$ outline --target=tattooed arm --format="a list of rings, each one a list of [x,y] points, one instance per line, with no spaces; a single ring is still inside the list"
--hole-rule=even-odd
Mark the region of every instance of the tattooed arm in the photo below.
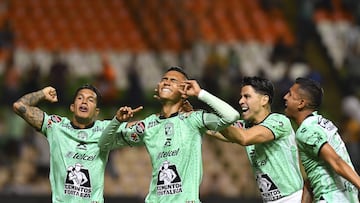
[[[37,130],[40,130],[43,122],[44,116],[44,112],[36,106],[41,101],[57,102],[58,101],[55,88],[48,86],[50,87],[46,87],[41,90],[31,93],[25,95],[13,104],[13,108],[14,112],[20,116],[27,122]]]

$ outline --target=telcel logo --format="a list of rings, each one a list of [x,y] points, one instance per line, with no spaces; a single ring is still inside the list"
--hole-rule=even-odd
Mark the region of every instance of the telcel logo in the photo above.
[[[85,154],[70,152],[68,152],[66,156],[71,158],[79,160],[92,161],[95,159],[96,155],[88,155],[84,153]]]

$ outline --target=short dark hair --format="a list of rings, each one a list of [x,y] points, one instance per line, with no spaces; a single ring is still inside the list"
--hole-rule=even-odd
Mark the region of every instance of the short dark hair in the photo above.
[[[189,79],[188,75],[186,73],[182,67],[176,66],[172,66],[170,67],[169,67],[167,71],[166,72],[166,73],[170,71],[175,71],[179,72],[184,75],[186,79]]]
[[[94,91],[97,96],[97,103],[96,103],[98,107],[101,103],[101,96],[102,98],[100,91],[94,86],[90,84],[85,84],[81,86],[76,90],[73,100],[74,102],[76,98],[76,97],[78,94],[80,90],[84,89],[88,89]]]
[[[248,85],[253,87],[256,92],[261,94],[266,95],[269,97],[269,104],[272,104],[273,99],[274,95],[274,87],[271,81],[267,79],[255,76],[253,77],[245,77],[243,78],[241,87],[247,86]]]
[[[300,89],[306,94],[307,99],[309,99],[310,103],[309,102],[308,107],[311,107],[309,108],[317,110],[319,109],[321,105],[324,92],[320,85],[320,83],[314,80],[309,78],[304,78],[300,77],[295,80],[295,84],[298,84]]]

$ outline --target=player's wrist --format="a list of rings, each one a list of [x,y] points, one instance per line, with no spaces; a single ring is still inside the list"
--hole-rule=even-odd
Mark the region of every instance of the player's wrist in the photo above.
[[[206,90],[202,89],[201,88],[197,95],[198,98],[200,99],[204,97],[208,92]]]

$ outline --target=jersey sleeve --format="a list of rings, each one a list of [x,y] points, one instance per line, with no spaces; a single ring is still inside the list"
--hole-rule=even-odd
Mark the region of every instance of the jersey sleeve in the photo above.
[[[144,145],[143,139],[145,132],[145,122],[144,120],[140,120],[130,125],[126,124],[127,126],[122,130],[121,135],[122,137],[128,145],[133,146],[140,146]]]
[[[261,123],[259,125],[263,126],[269,129],[273,133],[274,137],[274,139],[279,139],[285,136],[287,136],[291,134],[293,130],[291,124],[290,120],[284,116],[279,114],[270,114],[268,118],[266,119]]]
[[[318,156],[321,148],[327,141],[326,135],[324,133],[321,129],[314,128],[310,129],[305,128],[301,128],[300,130],[299,128],[297,135],[296,134],[296,139],[298,143],[302,149],[306,150],[306,152],[314,156]]]
[[[61,122],[63,118],[57,115],[48,115],[45,111],[44,113],[44,117],[42,125],[40,131],[45,137],[47,137],[52,134],[50,133],[48,133],[51,128],[53,128],[53,125],[57,125],[55,124]]]
[[[209,105],[217,114],[211,113],[204,113],[203,117],[204,123],[208,128],[210,130],[220,131],[221,130],[227,127],[236,121],[240,116],[238,112],[232,107],[228,104],[222,100],[204,90],[201,90],[199,95],[199,99]]]
[[[123,135],[123,131],[126,127],[126,123],[122,122],[120,122],[114,117],[108,124],[102,133],[99,139],[98,145],[102,151],[104,151],[122,147],[124,146],[128,146],[130,144],[124,139]]]

